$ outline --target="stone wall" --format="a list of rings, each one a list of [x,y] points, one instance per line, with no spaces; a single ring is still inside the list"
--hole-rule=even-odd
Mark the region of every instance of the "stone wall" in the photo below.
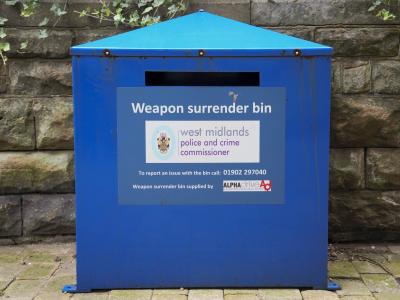
[[[371,0],[192,0],[190,10],[196,10],[200,8],[242,21],[333,46],[335,50],[332,77],[332,115],[330,178],[330,238],[335,241],[376,240],[400,240],[400,59],[399,55],[400,3],[393,4],[393,10],[399,18],[385,23],[367,11]],[[71,67],[68,49],[72,45],[114,34],[118,31],[107,23],[99,24],[95,21],[72,14],[66,15],[51,32],[49,39],[41,40],[37,38],[38,28],[34,26],[42,19],[41,12],[34,20],[19,17],[16,9],[0,4],[0,11],[5,11],[9,19],[7,31],[14,46],[27,39],[31,45],[26,53],[14,51],[9,52],[10,60],[6,67],[0,66],[0,234],[4,241],[32,239],[56,235],[74,235],[74,181],[72,105],[71,98]],[[97,1],[70,0],[72,10],[79,10]]]

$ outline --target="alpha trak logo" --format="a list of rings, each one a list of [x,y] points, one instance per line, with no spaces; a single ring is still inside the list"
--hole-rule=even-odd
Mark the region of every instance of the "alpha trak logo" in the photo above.
[[[261,180],[224,180],[223,183],[223,192],[271,192],[272,190],[272,181],[263,179]]]

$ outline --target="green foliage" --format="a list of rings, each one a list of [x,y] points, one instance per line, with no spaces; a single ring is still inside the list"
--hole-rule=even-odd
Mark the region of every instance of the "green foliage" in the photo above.
[[[387,21],[395,19],[396,17],[390,10],[391,0],[374,0],[368,10],[369,12],[373,12],[377,14],[375,15],[385,21]]]
[[[95,19],[100,23],[105,21],[113,23],[116,27],[123,26],[132,28],[146,26],[160,22],[162,15],[169,19],[186,10],[185,0],[98,0],[99,5],[95,8],[89,8],[79,11],[73,11],[81,17],[87,17]],[[43,28],[39,30],[38,39],[44,39],[49,36],[49,30],[57,25],[61,18],[69,12],[68,4],[69,0],[65,0],[62,2],[53,3],[50,8],[48,14],[36,25]],[[20,16],[28,18],[34,16],[41,4],[39,0],[0,0],[4,1],[5,5],[13,6],[20,10]],[[5,65],[7,59],[6,52],[11,50],[10,44],[7,40],[7,34],[3,27],[7,24],[8,19],[0,15],[0,57]],[[20,43],[19,51],[27,49],[29,44],[26,40]]]

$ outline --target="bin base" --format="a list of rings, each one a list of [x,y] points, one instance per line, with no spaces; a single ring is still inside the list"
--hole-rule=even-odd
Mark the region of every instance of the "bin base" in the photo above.
[[[65,285],[62,290],[63,293],[72,293],[70,294],[79,293],[88,293],[92,291],[91,289],[78,289],[77,285]]]
[[[329,280],[327,286],[327,290],[332,291],[336,291],[341,289],[340,285],[337,283],[331,280]]]

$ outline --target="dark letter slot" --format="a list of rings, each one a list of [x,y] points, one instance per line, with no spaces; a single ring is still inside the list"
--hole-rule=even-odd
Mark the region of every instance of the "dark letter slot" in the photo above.
[[[148,86],[259,86],[260,82],[259,76],[259,72],[171,72],[145,71],[145,85]]]

